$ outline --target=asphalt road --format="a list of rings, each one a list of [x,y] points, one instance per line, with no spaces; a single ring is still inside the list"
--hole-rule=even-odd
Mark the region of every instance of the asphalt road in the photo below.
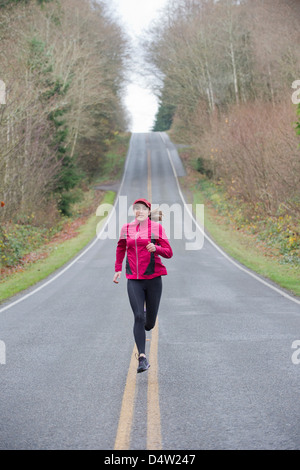
[[[190,234],[186,228],[181,239],[178,235],[182,222],[179,209],[184,204],[173,171],[180,177],[184,172],[175,148],[164,133],[133,134],[119,194],[120,200],[110,218],[110,238],[95,240],[81,256],[40,284],[0,306],[0,362],[5,350],[5,364],[0,365],[0,449],[119,449],[122,433],[128,433],[127,449],[150,449],[153,441],[156,449],[171,450],[226,449],[300,449],[300,402],[299,397],[300,359],[300,299],[291,297],[247,272],[231,261],[206,238],[200,250],[187,249]],[[113,238],[113,219],[119,220],[119,205],[123,221],[127,210],[136,197],[151,197],[152,202],[173,206],[175,214],[170,225],[170,240],[174,253],[173,259],[163,260],[169,272],[163,280],[163,292],[157,328],[148,337],[147,347],[153,361],[149,371],[137,376],[132,361],[134,345],[132,331],[133,316],[128,301],[124,273],[118,286],[112,283],[119,222]],[[291,345],[299,339],[299,354]]]

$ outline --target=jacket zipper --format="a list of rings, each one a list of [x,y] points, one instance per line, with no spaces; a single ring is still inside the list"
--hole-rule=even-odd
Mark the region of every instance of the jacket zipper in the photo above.
[[[138,263],[138,255],[137,240],[138,234],[140,227],[141,226],[138,226],[138,230],[135,238],[136,256],[136,260],[137,274],[137,279],[139,279]]]

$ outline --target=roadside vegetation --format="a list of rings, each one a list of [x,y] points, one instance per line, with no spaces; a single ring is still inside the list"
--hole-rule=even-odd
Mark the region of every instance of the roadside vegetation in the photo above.
[[[149,67],[154,68],[161,84],[157,92],[160,102],[154,129],[168,132],[173,142],[188,146],[181,154],[189,171],[190,185],[196,201],[205,201],[207,208],[206,224],[219,242],[234,256],[275,281],[300,294],[300,180],[299,117],[300,107],[292,102],[293,84],[300,76],[299,24],[300,16],[299,2],[284,0],[221,0],[217,2],[200,0],[171,0],[160,21],[152,27],[144,44]],[[261,265],[264,259],[265,265],[271,262],[273,267],[265,269]],[[251,256],[246,256],[251,244],[252,248]],[[254,264],[255,252],[260,261]]]
[[[75,257],[96,235],[96,226],[102,221],[94,214],[87,217],[82,217],[75,221],[69,221],[61,231],[57,232],[56,236],[43,243],[40,247],[28,252],[13,268],[4,270],[4,275],[0,283],[0,302],[41,281]],[[109,191],[105,193],[101,202],[111,204],[114,202],[115,193]],[[28,247],[29,250],[33,248]]]
[[[1,86],[5,85],[5,102],[0,104],[0,252],[1,292],[8,277],[22,271],[45,256],[56,242],[73,237],[77,230],[83,230],[82,223],[92,217],[98,204],[105,198],[113,197],[95,189],[96,185],[106,180],[117,181],[124,163],[129,137],[126,131],[128,124],[127,114],[123,105],[122,96],[127,66],[128,40],[120,26],[109,16],[103,5],[96,1],[84,0],[2,0],[0,4],[0,30]]]
[[[70,208],[72,215],[60,217],[55,225],[48,226],[39,224],[35,225],[33,213],[31,218],[17,222],[9,222],[1,226],[0,255],[3,260],[1,264],[0,297],[0,302],[21,291],[33,285],[46,277],[69,261],[89,243],[96,237],[96,229],[101,220],[96,214],[97,207],[101,204],[113,204],[116,195],[114,191],[106,191],[96,188],[102,184],[110,184],[118,182],[121,178],[129,143],[130,136],[129,132],[117,135],[104,160],[104,168],[82,192],[82,196],[79,202],[73,203]],[[112,160],[115,165],[110,165]]]
[[[265,219],[257,216],[250,220],[245,219],[242,211],[246,209],[241,206],[241,201],[228,199],[226,188],[208,179],[197,171],[197,160],[190,157],[193,153],[191,149],[179,150],[188,175],[180,178],[180,183],[186,194],[187,200],[193,204],[204,204],[205,229],[209,236],[232,257],[243,264],[264,277],[269,279],[296,295],[300,296],[300,268],[299,245],[295,243],[295,234],[299,229],[299,224],[292,220],[290,216]]]

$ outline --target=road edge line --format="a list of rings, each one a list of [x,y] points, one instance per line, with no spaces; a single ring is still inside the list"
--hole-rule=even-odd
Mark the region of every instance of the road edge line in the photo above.
[[[61,270],[55,275],[43,283],[32,291],[28,293],[23,295],[18,299],[7,304],[7,305],[0,309],[0,313],[1,313],[7,310],[25,300],[41,290],[53,282],[67,271],[97,243],[109,222],[116,208],[121,190],[123,186],[126,173],[128,165],[128,162],[131,150],[133,137],[132,133],[130,141],[125,164],[123,175],[119,189],[115,198],[114,204],[110,212],[104,220],[103,226],[100,231],[95,238],[82,253],[81,253],[73,259],[73,261],[69,262],[66,267]]]
[[[166,143],[162,136],[162,133],[160,133],[161,138],[166,147],[167,154],[174,174],[180,196],[185,206],[187,211],[194,222],[196,226],[203,235],[211,244],[216,249],[228,260],[237,267],[237,268],[246,273],[263,284],[275,291],[289,300],[300,305],[300,300],[294,298],[290,295],[261,278],[249,269],[240,265],[225,252],[207,235],[202,227],[201,228],[194,216],[189,209],[186,203],[182,192],[179,183],[178,178],[175,167],[172,161],[169,149],[167,148]]]

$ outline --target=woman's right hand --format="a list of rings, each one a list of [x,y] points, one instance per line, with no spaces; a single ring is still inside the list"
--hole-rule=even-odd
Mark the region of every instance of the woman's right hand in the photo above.
[[[121,276],[121,271],[117,272],[116,271],[113,278],[113,282],[117,284],[119,283],[119,280]]]

